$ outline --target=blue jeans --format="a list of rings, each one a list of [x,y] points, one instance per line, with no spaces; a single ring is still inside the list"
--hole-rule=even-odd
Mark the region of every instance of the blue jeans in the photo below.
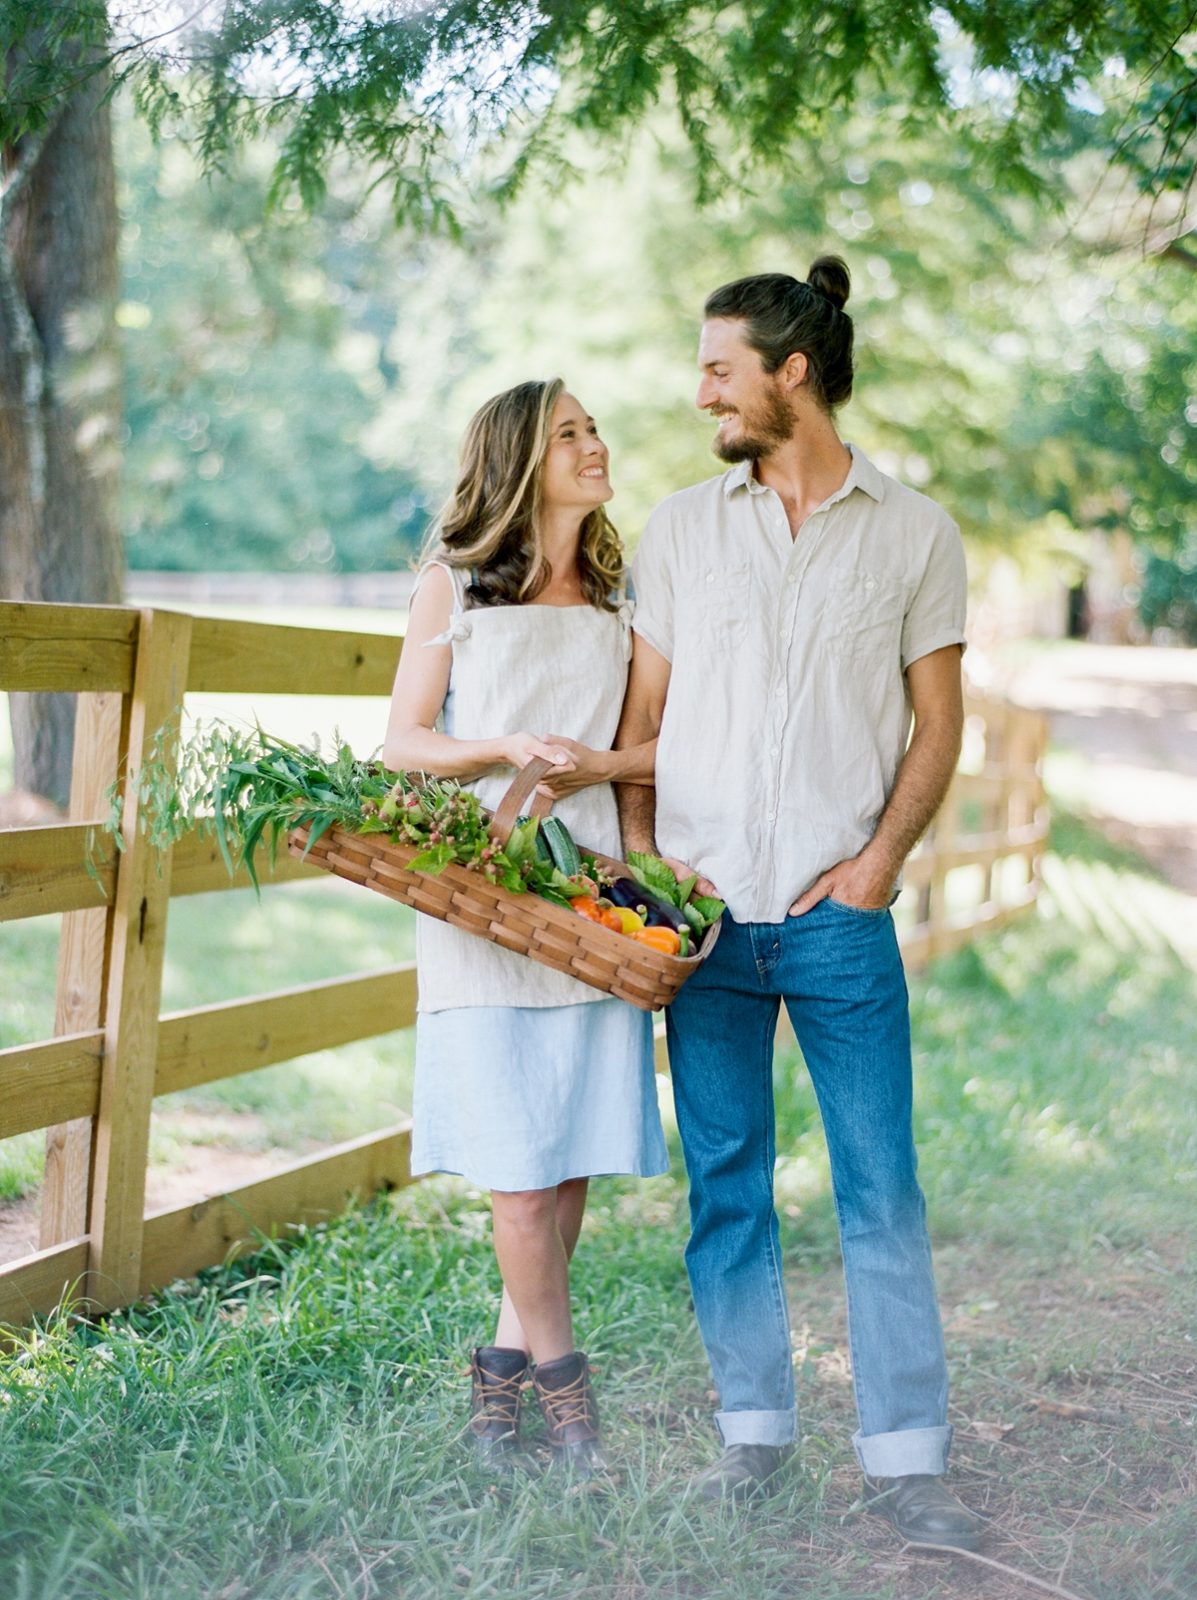
[[[774,1033],[781,1001],[786,1005],[816,1092],[827,1142],[846,1281],[851,1355],[859,1428],[853,1440],[859,1463],[871,1477],[944,1472],[949,1445],[946,1363],[911,1126],[911,1050],[905,979],[890,912],[859,910],[825,899],[805,915],[779,924],[737,924],[726,918],[716,948],[667,1010],[668,1043],[676,1109],[690,1184],[691,1233],[686,1258],[699,1324],[721,1400],[716,1420],[724,1443],[786,1444],[796,1437],[793,1369],[773,1191],[775,1136],[772,1072]]]

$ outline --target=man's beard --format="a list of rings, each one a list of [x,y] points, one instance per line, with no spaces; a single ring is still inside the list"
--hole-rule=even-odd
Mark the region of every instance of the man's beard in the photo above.
[[[790,439],[794,430],[793,414],[783,397],[770,390],[763,396],[759,405],[751,414],[739,413],[743,430],[737,438],[726,442],[718,431],[712,442],[712,450],[720,459],[728,463],[759,460]]]

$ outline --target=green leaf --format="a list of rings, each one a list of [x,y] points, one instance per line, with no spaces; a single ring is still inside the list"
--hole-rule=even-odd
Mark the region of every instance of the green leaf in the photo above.
[[[650,891],[674,905],[680,906],[678,881],[672,869],[656,855],[640,852],[628,852],[627,863],[633,877]]]
[[[255,860],[255,853],[263,832],[270,819],[269,812],[262,810],[257,813],[245,828],[242,841],[241,858],[255,890],[260,897],[260,885],[257,874]]]
[[[532,817],[516,823],[504,848],[504,853],[510,861],[518,865],[536,859],[535,841],[539,830],[539,818]]]
[[[409,864],[409,869],[427,872],[432,875],[438,875],[454,860],[454,850],[452,845],[443,842],[429,847],[414,857]]]
[[[691,907],[698,911],[703,920],[704,927],[712,924],[721,917],[726,908],[726,902],[719,898],[708,896],[694,896],[689,902],[686,911]]]

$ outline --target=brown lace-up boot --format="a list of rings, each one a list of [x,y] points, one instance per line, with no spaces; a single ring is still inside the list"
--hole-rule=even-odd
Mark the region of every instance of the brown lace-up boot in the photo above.
[[[469,1427],[473,1436],[475,1460],[479,1466],[490,1472],[507,1473],[521,1469],[526,1464],[519,1440],[520,1390],[528,1372],[528,1360],[525,1351],[500,1347],[478,1347],[471,1353],[471,1413]]]
[[[575,1481],[586,1481],[607,1476],[607,1464],[600,1448],[598,1410],[591,1386],[587,1358],[584,1353],[576,1351],[551,1362],[536,1364],[533,1375],[534,1386],[546,1427],[555,1469],[566,1471]]]

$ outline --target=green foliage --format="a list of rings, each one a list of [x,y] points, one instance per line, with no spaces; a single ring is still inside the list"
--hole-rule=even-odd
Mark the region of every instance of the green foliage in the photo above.
[[[714,286],[746,273],[782,269],[803,277],[815,254],[836,249],[851,265],[858,357],[856,396],[842,414],[840,427],[887,471],[947,504],[972,544],[1047,555],[1076,529],[1126,525],[1136,537],[1177,543],[1197,508],[1192,395],[1197,393],[1197,327],[1187,274],[1169,263],[1095,249],[1070,222],[1088,196],[1089,168],[1071,169],[1059,186],[1056,215],[1001,191],[951,131],[909,132],[902,102],[877,97],[792,148],[788,165],[769,184],[728,183],[704,212],[693,208],[693,160],[659,117],[632,146],[627,166],[614,175],[575,141],[561,151],[572,176],[550,195],[538,187],[511,205],[501,230],[490,226],[462,250],[432,242],[412,250],[393,341],[394,381],[381,398],[371,441],[423,481],[430,501],[444,493],[466,416],[489,394],[524,377],[561,372],[591,412],[612,448],[613,518],[631,543],[659,498],[714,471],[705,424],[693,408],[694,354],[703,299]]]
[[[1149,629],[1164,628],[1187,645],[1197,645],[1197,539],[1173,558],[1150,550],[1146,553],[1141,580],[1138,607],[1140,617]]]
[[[364,443],[387,372],[379,335],[393,317],[381,278],[390,262],[372,260],[378,229],[340,197],[312,217],[284,204],[265,222],[272,145],[259,143],[208,182],[201,177],[197,159],[176,139],[154,146],[123,100],[118,109],[123,224],[121,325],[126,368],[125,465],[121,487],[121,517],[131,566],[184,570],[365,570],[403,566],[415,552],[429,513],[421,488],[406,471],[377,461]]]
[[[1181,551],[1197,541],[1197,303],[1190,275],[1175,266],[1115,258],[1107,262],[1081,257],[1066,283],[1045,276],[1036,294],[1059,331],[1045,342],[1040,360],[1022,367],[1012,441],[1030,468],[1014,509],[1028,516],[1058,510],[1076,527],[1126,528],[1145,551]]]
[[[193,14],[181,3],[173,13],[112,0],[110,70],[134,84],[142,111],[155,128],[184,120],[208,170],[219,170],[246,141],[269,129],[280,136],[271,193],[297,193],[309,207],[323,198],[334,156],[347,150],[375,165],[390,188],[395,214],[425,230],[455,227],[462,210],[462,181],[478,177],[477,153],[499,151],[493,187],[514,194],[529,172],[554,163],[561,134],[576,130],[607,145],[622,139],[663,104],[669,104],[692,153],[699,194],[713,194],[727,170],[786,161],[793,141],[845,114],[881,85],[902,95],[912,124],[949,123],[971,157],[1007,182],[1034,186],[1064,131],[1079,123],[1129,163],[1154,194],[1190,184],[1196,99],[1192,19],[1186,0],[1136,0],[1120,6],[1030,7],[1013,0],[980,8],[970,0],[920,6],[866,0],[847,6],[820,0],[729,7],[710,0],[650,0],[632,7],[610,0],[537,6],[529,0],[459,0],[433,7],[386,0],[367,6],[330,5],[326,0],[238,0]],[[16,76],[0,117],[0,142],[10,142],[39,124],[69,80],[71,31],[101,27],[103,9],[94,3],[65,10],[54,0],[5,0],[0,43],[27,47],[33,63]]]
[[[693,930],[700,935],[709,927],[720,920],[726,908],[726,903],[718,897],[694,894],[698,876],[693,875],[679,882],[672,868],[660,858],[648,853],[632,851],[628,853],[627,863],[633,878],[658,899],[682,911]]]
[[[165,851],[192,831],[214,836],[231,877],[243,866],[256,889],[258,849],[268,848],[273,859],[280,843],[293,829],[306,829],[308,850],[332,827],[363,835],[382,834],[398,845],[417,848],[411,869],[436,875],[452,863],[471,869],[513,893],[531,892],[562,906],[584,889],[540,857],[535,847],[538,819],[526,819],[502,848],[491,838],[489,817],[474,794],[454,780],[387,770],[375,761],[362,760],[335,734],[333,755],[325,756],[316,742],[301,746],[257,727],[252,730],[219,720],[195,723],[185,738],[174,727],[160,730],[135,777],[139,796],[139,826],[154,850]],[[109,793],[110,812],[106,827],[122,848],[123,792],[118,782]]]
[[[157,45],[140,39],[137,6],[111,5],[116,77],[129,79],[162,144],[126,113],[121,124],[124,299],[120,312],[128,374],[122,518],[134,567],[362,570],[406,564],[448,484],[464,419],[487,393],[533,374],[564,370],[615,447],[616,517],[632,544],[653,502],[713,468],[689,401],[696,316],[707,289],[745,271],[805,268],[820,249],[839,248],[852,264],[861,373],[844,429],[889,471],[947,503],[974,543],[1054,550],[1058,530],[1125,527],[1164,561],[1194,536],[1197,331],[1181,233],[1194,112],[1192,37],[1176,4],[1091,9],[1081,16],[1019,5],[926,7],[793,5],[737,8],[674,0],[642,6],[336,6],[302,0],[283,8],[252,3],[205,9],[195,34],[168,8]],[[0,9],[16,52],[0,136],[33,128],[52,101],[72,28],[94,41],[100,7],[56,7],[46,35],[32,33],[46,6]],[[1127,239],[1159,236],[1159,258],[1132,259]],[[389,232],[394,207],[414,225],[406,237]],[[1118,150],[1123,183],[1113,190],[1109,154]],[[486,198],[509,202],[502,223]],[[459,240],[435,238],[456,220]]]

